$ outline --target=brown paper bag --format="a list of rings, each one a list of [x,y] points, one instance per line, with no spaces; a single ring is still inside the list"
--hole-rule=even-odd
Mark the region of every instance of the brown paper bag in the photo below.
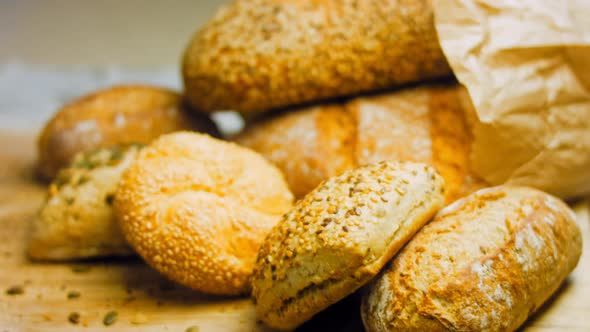
[[[442,47],[458,79],[468,90],[477,111],[479,122],[475,127],[471,158],[474,171],[492,184],[506,183],[531,185],[562,197],[571,197],[590,192],[590,0],[519,0],[434,0],[436,26]]]

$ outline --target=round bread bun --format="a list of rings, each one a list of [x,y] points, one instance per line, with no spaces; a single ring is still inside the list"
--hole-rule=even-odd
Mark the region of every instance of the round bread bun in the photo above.
[[[444,197],[443,180],[431,166],[416,163],[381,162],[348,171],[327,180],[297,203],[292,210],[285,215],[265,240],[260,249],[252,279],[252,288],[258,318],[273,328],[291,329],[301,324],[325,308],[349,295],[373,278],[396,253],[438,210],[443,205]]]
[[[114,216],[112,206],[115,192],[122,173],[132,162],[141,148],[137,145],[103,148],[89,152],[77,154],[70,166],[60,171],[49,187],[48,196],[39,213],[32,223],[32,231],[28,246],[28,254],[32,259],[43,260],[64,260],[79,259],[103,256],[125,256],[134,254],[119,229]]]
[[[44,179],[52,179],[61,167],[66,167],[76,153],[114,145],[138,143],[146,144],[162,134],[183,130],[194,130],[219,135],[216,126],[207,116],[196,112],[187,112],[181,96],[170,90],[151,86],[130,85],[126,86],[117,86],[87,95],[61,108],[45,126],[38,140],[38,151],[39,155],[38,172]]]
[[[234,0],[222,7],[210,21],[195,34],[184,53],[182,73],[187,97],[196,108],[205,111],[233,110],[243,112],[257,112],[382,89],[411,82],[423,81],[437,77],[451,76],[452,72],[440,47],[434,24],[434,16],[430,0],[323,0],[258,0],[238,1]]]
[[[143,150],[138,158],[124,174],[117,191],[115,202],[115,210],[123,233],[130,244],[149,264],[169,278],[191,288],[207,293],[233,295],[247,293],[249,289],[248,279],[251,275],[259,247],[264,238],[285,212],[291,208],[293,197],[280,171],[258,154],[235,144],[215,139],[203,134],[181,132],[162,136]]]
[[[234,138],[236,142],[260,153],[279,167],[285,174],[291,189],[297,198],[301,198],[325,179],[361,165],[387,160],[422,162],[434,166],[446,181],[446,201],[451,202],[485,186],[485,182],[472,172],[469,162],[470,147],[473,140],[471,129],[473,109],[466,91],[457,84],[441,84],[416,87],[388,93],[358,98],[345,102],[308,107],[269,117],[250,124],[243,132]]]

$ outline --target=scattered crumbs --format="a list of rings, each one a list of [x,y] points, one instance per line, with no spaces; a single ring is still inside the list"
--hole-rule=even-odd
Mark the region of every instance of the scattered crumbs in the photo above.
[[[52,318],[50,314],[46,313],[44,313],[43,315],[42,313],[42,318],[46,321],[52,321]]]
[[[8,295],[19,295],[24,294],[24,289],[22,286],[16,285],[14,286],[12,286],[7,289],[6,288],[5,294]]]
[[[66,285],[64,284],[62,284],[59,289],[63,291],[64,290],[66,289]]]
[[[67,294],[67,298],[70,299],[76,299],[80,297],[81,295],[79,291],[69,291]]]
[[[25,280],[24,281],[24,285],[29,285],[33,282],[31,280],[27,279]]]
[[[148,321],[147,316],[141,313],[137,313],[132,317],[133,318],[129,321],[133,324],[137,325],[145,323]]]
[[[110,206],[112,206],[114,201],[115,195],[111,193],[111,194],[106,195],[105,199],[105,203]]]
[[[187,328],[185,332],[198,332],[200,331],[200,327],[195,325],[196,326],[192,326],[188,328]]]
[[[72,272],[77,273],[84,273],[90,271],[91,267],[88,265],[76,265],[71,268]]]
[[[73,324],[78,324],[80,321],[80,314],[76,312],[71,312],[68,317],[68,321]]]
[[[164,305],[163,301],[159,300],[156,302],[157,307],[158,306],[159,307]]]
[[[109,326],[114,324],[117,320],[118,316],[118,313],[115,311],[110,311],[104,316],[103,323],[105,326]]]

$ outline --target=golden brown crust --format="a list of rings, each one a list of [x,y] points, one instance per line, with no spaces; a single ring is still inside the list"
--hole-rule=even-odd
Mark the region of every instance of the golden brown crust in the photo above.
[[[218,294],[244,294],[249,288],[247,281],[251,274],[258,249],[264,238],[283,213],[291,207],[293,198],[281,172],[261,156],[250,150],[197,133],[181,132],[162,136],[144,149],[134,164],[124,173],[117,191],[115,202],[115,212],[124,235],[135,250],[152,266],[166,276],[184,285],[203,292]]]
[[[218,134],[215,124],[205,115],[195,113],[188,115],[184,108],[181,96],[174,92],[161,88],[136,85],[114,87],[85,96],[61,108],[45,126],[38,140],[39,160],[39,172],[46,179],[52,179],[61,167],[65,167],[76,153],[119,144],[141,143],[145,144],[165,133],[182,130],[194,130],[206,132],[214,135]]]
[[[326,106],[322,107],[314,107],[295,113],[289,113],[277,118],[259,124],[255,130],[250,130],[237,138],[237,142],[263,154],[269,160],[278,166],[285,174],[292,191],[296,197],[302,197],[314,188],[323,180],[336,175],[347,169],[353,169],[356,165],[352,153],[351,148],[355,140],[355,127],[350,116],[343,108],[336,106]]]
[[[456,85],[430,85],[369,97],[358,98],[348,102],[301,109],[252,124],[242,133],[235,138],[238,143],[258,151],[275,164],[286,174],[289,185],[297,197],[302,197],[326,178],[361,165],[387,160],[423,162],[435,166],[447,183],[446,201],[450,202],[487,185],[469,169],[470,144],[473,139],[468,119],[473,113],[469,98],[462,88]]]
[[[362,316],[368,332],[399,330],[418,331],[514,331],[549,298],[575,267],[581,254],[581,234],[572,211],[559,199],[534,189],[503,186],[482,190],[463,199],[446,208],[414,237],[390,265],[370,286],[362,306]]]
[[[393,93],[364,98],[359,98],[345,105],[353,115],[357,128],[357,147],[355,153],[356,162],[361,165],[386,160],[416,161],[430,163],[432,159],[432,146],[430,136],[431,124],[429,120],[430,109],[428,108],[429,88],[419,88],[417,89],[403,90]]]
[[[272,327],[284,329],[294,328],[325,308],[355,291],[378,273],[381,268],[431,217],[442,206],[444,193],[442,179],[433,168],[422,164],[408,163],[382,162],[351,170],[329,179],[297,203],[293,209],[286,214],[265,240],[260,249],[252,281],[253,295],[257,304],[256,310],[259,318]]]
[[[102,256],[126,256],[134,254],[122,235],[114,217],[112,205],[116,188],[122,173],[132,162],[137,155],[140,147],[135,145],[130,146],[103,148],[90,152],[77,154],[69,167],[61,170],[49,186],[47,199],[41,208],[38,215],[33,221],[28,247],[28,253],[31,258],[39,260],[64,260],[79,259]]]
[[[447,202],[452,202],[486,186],[485,182],[470,170],[470,160],[471,142],[473,142],[472,123],[475,111],[465,88],[438,87],[431,90],[428,107],[430,111],[430,137],[432,148],[432,164],[449,184],[447,194]]]
[[[183,72],[186,94],[193,105],[199,109],[209,111],[230,109],[245,112],[254,112],[386,88],[390,86],[452,74],[439,45],[433,22],[433,13],[429,0],[291,0],[287,1],[267,0],[236,0],[222,8],[208,24],[196,33],[185,52],[183,62]]]

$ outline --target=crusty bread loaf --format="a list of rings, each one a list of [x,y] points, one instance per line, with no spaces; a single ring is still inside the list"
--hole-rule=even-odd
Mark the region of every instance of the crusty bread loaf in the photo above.
[[[294,328],[325,308],[350,294],[374,277],[399,249],[436,213],[443,203],[443,181],[433,168],[424,164],[411,163],[381,162],[345,172],[339,176],[327,180],[295,205],[272,230],[261,246],[252,280],[253,296],[256,302],[257,317],[272,327],[286,329]]]
[[[452,201],[486,185],[469,170],[469,154],[472,138],[469,124],[472,120],[473,110],[467,92],[456,84],[425,86],[369,97],[358,98],[345,103],[311,107],[272,117],[253,124],[235,138],[236,142],[259,152],[282,169],[292,190],[297,197],[302,197],[325,179],[357,166],[384,160],[414,161],[427,163],[436,167],[447,183],[447,201]]]
[[[251,275],[259,247],[268,232],[291,206],[293,198],[281,172],[261,156],[251,150],[201,134],[181,132],[162,136],[142,151],[136,161],[124,173],[115,196],[115,212],[124,235],[135,250],[151,265],[166,276],[184,285],[203,292],[218,294],[245,294],[249,288],[248,279]]]
[[[218,134],[215,124],[205,115],[194,112],[186,112],[181,96],[169,90],[150,86],[131,85],[127,86],[118,86],[96,92],[76,100],[60,109],[45,126],[38,140],[39,160],[39,174],[47,179],[52,179],[62,167],[66,166],[77,153],[120,144],[141,143],[145,144],[165,133],[182,130],[194,130],[206,132],[214,135]]]
[[[582,238],[572,211],[560,200],[540,191],[523,187],[505,187],[484,189],[447,207],[415,236],[382,274],[371,283],[362,305],[363,320],[368,332],[403,331],[514,331],[551,296],[575,267],[581,255]]]
[[[219,10],[213,19],[196,33],[185,52],[183,63],[183,74],[187,98],[196,108],[205,111],[224,110],[228,109],[245,112],[261,111],[329,98],[386,88],[394,85],[452,74],[439,45],[433,21],[433,12],[429,0],[235,0]]]
[[[115,220],[112,206],[116,189],[122,173],[137,156],[140,146],[131,146],[104,148],[76,155],[70,166],[61,170],[49,186],[47,199],[41,208],[38,216],[32,221],[32,230],[28,246],[28,253],[31,258],[41,260],[63,260],[80,259],[101,256],[121,256],[132,255],[133,251],[127,244]]]

